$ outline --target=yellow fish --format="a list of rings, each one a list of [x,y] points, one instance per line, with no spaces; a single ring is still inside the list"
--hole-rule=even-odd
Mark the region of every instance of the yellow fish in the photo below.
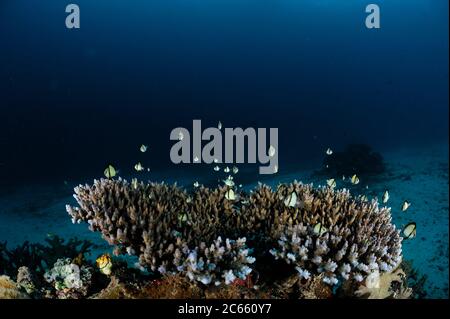
[[[133,178],[131,183],[133,188],[136,189],[138,188],[138,182],[137,178]]]
[[[98,269],[99,267],[100,272],[107,276],[111,275],[112,271],[112,265],[113,267],[112,260],[109,254],[103,254],[103,255],[98,258],[97,258],[96,262]]]
[[[104,175],[109,179],[110,179],[116,176],[116,172],[115,168],[111,165],[107,165],[109,166],[104,170]]]
[[[327,181],[327,185],[331,188],[335,188],[336,187],[336,183],[335,179],[328,179]]]
[[[233,189],[230,189],[226,192],[225,197],[228,200],[234,200],[236,199],[235,195],[235,191],[234,193]]]
[[[323,227],[321,223],[317,223],[314,227],[313,230],[316,235],[321,236],[328,231],[327,230],[325,227]]]
[[[178,220],[182,223],[187,221],[187,214],[185,213],[181,213],[180,215],[179,213]]]
[[[233,187],[235,184],[233,180],[233,177],[231,176],[227,176],[229,177],[225,180],[223,180],[224,184],[230,187]]]
[[[297,203],[297,194],[294,192],[293,192],[285,199],[284,204],[288,207],[295,207]]]
[[[351,178],[351,183],[355,185],[359,184],[359,179],[355,173]]]
[[[140,162],[138,162],[134,167],[136,171],[140,172],[144,170],[144,168]]]

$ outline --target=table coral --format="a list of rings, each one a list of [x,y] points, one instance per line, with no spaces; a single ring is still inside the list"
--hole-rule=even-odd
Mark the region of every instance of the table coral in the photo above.
[[[87,222],[91,230],[100,232],[109,243],[116,246],[116,252],[137,255],[141,264],[153,272],[168,273],[182,273],[192,280],[206,285],[218,284],[218,280],[228,284],[249,274],[256,265],[258,258],[269,252],[275,257],[291,265],[301,279],[307,279],[320,275],[323,282],[331,286],[343,281],[363,282],[373,271],[392,272],[402,260],[401,239],[399,232],[391,222],[390,210],[384,207],[380,208],[376,200],[370,201],[352,197],[349,191],[323,187],[316,188],[296,182],[280,185],[275,191],[264,185],[260,185],[249,194],[240,191],[235,201],[226,199],[227,186],[214,189],[199,187],[190,193],[174,185],[147,183],[131,184],[120,178],[116,180],[106,179],[96,180],[93,185],[81,185],[75,189],[75,197],[80,207],[66,206],[73,222]],[[286,198],[295,193],[296,205],[286,205]],[[314,229],[319,222],[324,232],[317,233]],[[219,238],[227,238],[225,248]]]

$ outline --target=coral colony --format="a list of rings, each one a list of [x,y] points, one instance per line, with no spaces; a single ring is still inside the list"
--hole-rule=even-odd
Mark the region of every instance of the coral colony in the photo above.
[[[296,182],[279,185],[276,190],[261,184],[248,193],[236,187],[234,196],[228,196],[233,186],[226,185],[213,189],[200,186],[190,190],[162,183],[129,182],[121,178],[94,180],[93,185],[81,185],[75,188],[76,206],[67,205],[67,210],[74,223],[87,223],[91,231],[98,231],[109,244],[114,246],[114,256],[105,254],[98,257],[95,264],[85,257],[92,248],[89,242],[74,239],[67,242],[55,236],[47,239],[47,245],[25,243],[11,252],[0,242],[0,267],[4,276],[0,276],[0,298],[263,298],[321,298],[344,297],[373,298],[410,298],[414,291],[408,287],[408,266],[402,260],[402,237],[391,221],[390,208],[379,206],[376,199],[369,201],[360,196],[353,198],[347,189],[337,190],[331,186],[316,187]],[[137,256],[136,268],[118,255]],[[412,286],[420,288],[420,281]]]
[[[391,273],[398,268],[402,260],[401,236],[391,221],[390,208],[379,207],[377,200],[369,201],[354,197],[346,190],[337,190],[328,186],[316,188],[300,183],[282,184],[275,190],[261,184],[249,194],[242,191],[232,200],[227,199],[228,186],[212,189],[201,187],[189,192],[175,185],[148,183],[131,184],[122,178],[96,180],[93,185],[81,185],[74,190],[79,207],[66,206],[73,223],[87,223],[91,231],[99,231],[108,243],[115,246],[115,254],[138,255],[140,266],[160,276],[176,276],[203,288],[230,286],[240,281],[245,282],[256,273],[263,272],[264,265],[258,263],[259,259],[267,263],[268,256],[273,264],[291,269],[294,280],[300,285],[320,286],[331,294],[332,286],[345,287],[347,294],[355,295],[364,289],[372,288],[382,282],[383,275]],[[59,269],[51,276],[46,280],[58,280]],[[410,291],[403,289],[395,294],[409,295]],[[58,267],[67,267],[67,261],[63,261]],[[262,286],[271,284],[259,278]]]
[[[353,197],[347,189],[337,190],[334,179],[328,180],[326,186],[315,187],[295,181],[288,184],[279,184],[275,190],[261,183],[249,193],[236,186],[231,175],[218,188],[207,188],[196,182],[191,190],[163,183],[140,182],[135,178],[130,182],[119,177],[115,179],[117,172],[110,164],[103,172],[107,179],[94,180],[93,185],[80,185],[74,189],[77,206],[66,205],[66,209],[73,223],[86,223],[91,231],[100,232],[105,240],[114,247],[115,258],[106,253],[97,258],[95,264],[85,258],[93,246],[89,242],[72,239],[67,242],[54,235],[47,239],[47,245],[26,243],[12,251],[6,250],[6,244],[0,243],[0,269],[5,276],[0,277],[0,298],[288,298],[319,298],[344,297],[379,298],[410,298],[414,292],[407,285],[407,276],[402,268],[402,237],[391,220],[390,208],[379,206],[377,199],[368,200],[365,196]],[[200,121],[194,121],[194,162],[199,162],[218,163],[222,161],[222,144],[216,140],[221,134],[221,123],[217,129],[206,129],[199,140],[201,130]],[[250,153],[255,153],[256,143],[255,130],[225,130],[226,142],[225,162],[233,162],[233,142],[236,137],[238,149],[235,157],[244,162],[244,139],[248,137]],[[266,134],[259,128],[259,136],[264,136],[258,142],[262,163],[271,163],[260,170],[277,167],[277,131],[271,132],[269,149],[265,146]],[[190,162],[190,134],[186,129],[177,128],[171,133],[172,139],[178,139],[171,159]],[[120,255],[137,256],[136,268],[130,268],[129,260],[119,259]],[[201,139],[216,136],[201,152]],[[415,236],[415,223],[410,225],[406,237]],[[389,200],[387,190],[382,199],[383,204]],[[148,147],[142,144],[139,151],[146,152]],[[237,167],[233,167],[232,174],[238,173]],[[329,148],[327,156],[334,153]]]

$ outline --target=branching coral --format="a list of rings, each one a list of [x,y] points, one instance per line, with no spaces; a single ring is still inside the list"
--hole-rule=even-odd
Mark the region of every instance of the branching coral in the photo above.
[[[390,210],[385,207],[380,208],[375,200],[370,202],[352,198],[348,190],[335,190],[329,187],[316,188],[298,183],[287,185],[280,185],[275,193],[266,186],[261,186],[250,196],[248,205],[243,208],[241,218],[245,220],[244,229],[246,233],[253,233],[253,237],[260,238],[270,238],[277,241],[277,246],[270,251],[276,258],[280,258],[295,266],[300,276],[308,280],[312,274],[325,273],[323,280],[330,284],[337,284],[337,279],[363,281],[372,271],[389,272],[396,268],[401,261],[401,238],[398,231],[391,222]],[[297,204],[288,208],[284,200],[293,194],[298,198]],[[320,234],[313,229],[315,225],[320,225]]]
[[[94,245],[91,242],[74,238],[66,240],[55,235],[45,239],[46,244],[34,243],[26,242],[19,246],[13,249],[8,249],[6,243],[0,243],[0,274],[5,274],[13,278],[15,278],[20,267],[24,266],[32,269],[34,273],[42,274],[58,260],[62,256],[71,259],[89,252]]]
[[[44,272],[43,257],[44,256],[40,248],[40,244],[31,244],[28,242],[24,242],[23,244],[11,250],[8,249],[6,243],[0,243],[0,274],[7,275],[13,278],[17,275],[18,268],[22,266],[26,266],[35,269],[39,272]]]
[[[190,251],[185,246],[181,251],[175,252],[175,259],[174,263],[177,267],[177,271],[181,272],[185,272],[189,279],[198,281],[205,285],[213,283],[217,286],[223,281],[228,285],[238,279],[245,280],[252,270],[248,265],[254,262],[255,258],[248,255],[249,251],[245,245],[245,237],[235,241],[226,239],[225,244],[219,236],[208,248],[204,243]],[[180,258],[183,252],[188,255],[184,258]]]
[[[106,240],[117,247],[117,252],[138,255],[140,263],[151,270],[163,273],[183,273],[193,280],[206,284],[216,283],[220,279],[229,284],[237,278],[243,278],[251,272],[250,266],[254,261],[242,239],[225,241],[225,248],[220,238],[247,238],[249,246],[255,249],[254,255],[258,258],[270,251],[274,257],[283,260],[297,270],[300,278],[307,279],[320,274],[323,282],[333,286],[340,280],[362,282],[374,271],[389,272],[396,268],[401,261],[401,237],[391,222],[390,209],[379,207],[377,202],[352,198],[348,190],[337,190],[327,187],[316,188],[296,182],[279,186],[276,191],[262,184],[249,195],[241,192],[235,200],[228,200],[225,195],[229,188],[224,186],[213,190],[201,187],[191,194],[174,185],[135,183],[131,184],[124,180],[103,180],[75,188],[75,197],[80,207],[66,207],[74,222],[88,222],[92,231],[100,231]],[[315,229],[320,224],[320,231]]]
[[[248,273],[249,269],[245,265],[253,260],[245,255],[245,239],[235,241],[227,239],[225,248],[217,234],[226,234],[233,228],[231,215],[236,214],[232,207],[233,203],[225,199],[225,189],[210,190],[203,187],[191,196],[176,186],[170,186],[163,184],[144,184],[132,185],[123,180],[103,180],[95,182],[93,186],[78,187],[75,191],[80,208],[66,207],[74,222],[87,221],[91,230],[100,230],[103,236],[109,243],[117,246],[117,253],[137,254],[141,264],[153,271],[166,272],[184,272],[191,278],[204,283],[220,280],[227,281],[234,276],[242,276],[243,272]],[[230,263],[230,269],[223,262]]]
[[[287,263],[295,265],[300,277],[308,279],[314,274],[324,273],[323,281],[330,284],[337,284],[339,279],[347,280],[352,279],[358,282],[365,280],[371,273],[380,271],[389,272],[395,269],[401,261],[401,238],[398,232],[390,222],[391,218],[389,212],[386,208],[379,209],[375,201],[368,203],[353,203],[346,207],[338,202],[332,203],[330,200],[330,206],[323,205],[322,209],[317,211],[315,223],[321,223],[324,234],[317,234],[311,224],[301,222],[293,226],[289,226],[278,242],[278,247],[270,252],[277,258],[284,259]],[[336,193],[327,189],[322,189],[325,202],[327,196],[335,195]],[[347,192],[343,191],[339,194],[344,197],[349,196]]]

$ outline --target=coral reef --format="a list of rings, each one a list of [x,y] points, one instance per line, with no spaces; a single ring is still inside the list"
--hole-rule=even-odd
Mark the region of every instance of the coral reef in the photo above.
[[[252,263],[269,252],[277,259],[283,260],[297,270],[300,279],[307,279],[323,274],[322,281],[330,286],[346,281],[362,283],[374,272],[390,272],[397,268],[401,261],[401,237],[392,222],[389,208],[379,208],[377,200],[369,201],[353,198],[347,190],[335,190],[329,187],[314,188],[297,182],[280,185],[275,192],[263,184],[249,194],[241,192],[236,200],[227,200],[225,195],[229,187],[218,188],[213,190],[202,187],[190,194],[175,185],[134,183],[133,185],[122,179],[104,179],[95,181],[93,185],[78,186],[75,190],[75,197],[80,207],[66,207],[74,222],[87,222],[92,231],[100,231],[105,239],[116,247],[116,252],[138,255],[141,265],[161,274],[184,274],[192,281],[197,281],[205,285],[231,284],[238,279],[245,279],[257,266]],[[223,246],[222,238],[241,238],[236,240],[226,239]],[[315,230],[319,223],[321,230],[318,234]],[[249,256],[252,250],[255,257]]]
[[[261,292],[257,290],[248,288],[238,284],[205,287],[204,285],[200,286],[196,283],[181,275],[165,275],[161,279],[144,282],[135,282],[131,283],[123,281],[117,277],[113,276],[109,285],[97,294],[94,295],[90,298],[97,299],[205,299],[231,299],[254,298],[262,299],[271,297],[268,292]]]
[[[78,256],[89,252],[95,246],[91,242],[74,238],[69,239],[67,242],[58,236],[54,235],[51,235],[45,239],[45,244],[26,242],[19,246],[11,250],[7,249],[7,243],[0,243],[0,274],[6,274],[12,278],[16,278],[19,267],[25,266],[37,273],[42,274],[62,256],[73,259]]]
[[[0,274],[7,275],[14,278],[17,274],[18,268],[22,266],[26,266],[39,272],[44,272],[44,267],[42,264],[43,259],[47,257],[41,252],[39,244],[31,244],[28,242],[24,242],[23,244],[17,247],[12,250],[7,250],[7,243],[0,243]]]
[[[74,191],[79,207],[66,206],[74,223],[86,222],[92,231],[98,231],[114,247],[115,255],[124,254],[137,256],[139,269],[129,268],[127,261],[104,253],[94,261],[85,258],[92,244],[77,239],[66,242],[56,237],[47,238],[47,246],[27,243],[9,251],[4,244],[0,245],[0,271],[8,276],[0,277],[0,298],[97,298],[101,299],[144,298],[290,298],[317,299],[341,297],[368,298],[412,298],[415,293],[407,286],[414,271],[402,262],[402,238],[391,221],[390,209],[379,206],[376,200],[369,201],[361,197],[352,197],[348,189],[337,190],[329,186],[315,188],[301,183],[280,184],[276,190],[261,184],[249,193],[234,188],[235,197],[226,196],[231,187],[227,186],[212,189],[201,187],[188,191],[174,185],[128,182],[120,178],[96,180],[93,185],[78,186]]]
[[[18,287],[19,287],[27,292],[26,293],[30,295],[34,295],[37,291],[38,287],[38,283],[35,275],[28,267],[24,266],[23,266],[18,269],[17,278],[16,282],[17,282]]]
[[[176,248],[174,252],[175,258],[173,262],[175,272],[185,273],[188,278],[192,281],[198,281],[205,285],[213,283],[217,286],[224,281],[227,285],[233,282],[237,279],[245,280],[252,270],[248,265],[254,262],[255,258],[248,255],[249,251],[245,246],[246,238],[240,238],[236,240],[226,239],[224,243],[220,235],[209,247],[203,242],[193,250],[189,250],[187,246],[181,247],[181,249]],[[157,270],[164,275],[167,271],[165,265],[163,265]]]
[[[131,290],[128,287],[128,296],[137,299],[198,299],[203,298],[203,291],[200,287],[183,276],[177,275],[169,275],[157,280],[153,280],[144,284],[140,287],[138,286]]]
[[[313,276],[308,279],[302,279],[296,274],[288,277],[276,283],[275,282],[275,286],[274,295],[279,298],[286,299],[294,298],[303,299],[328,299],[333,297],[333,293],[330,285],[326,284],[323,279],[324,274]]]
[[[397,269],[390,273],[386,273],[380,274],[376,272],[367,280],[365,284],[360,286],[358,290],[355,293],[356,296],[361,297],[365,296],[365,298],[370,299],[385,299],[389,298],[398,299],[410,299],[412,292],[411,288],[406,287],[406,276],[402,269]]]
[[[90,253],[90,250],[94,245],[88,241],[72,238],[67,241],[55,235],[52,235],[45,239],[46,244],[34,243],[26,242],[19,246],[11,250],[7,249],[6,243],[0,243],[0,274],[7,275],[12,280],[16,280],[15,289],[30,298],[79,298],[87,295],[89,286],[92,284],[91,276],[86,273],[86,269],[93,269],[84,258],[86,254]],[[78,273],[81,277],[81,286],[76,277]],[[69,269],[73,270],[73,274],[65,273]],[[61,265],[65,263],[68,265]]]
[[[340,176],[342,175],[347,176],[352,176],[353,174],[364,175],[371,175],[380,174],[385,171],[385,166],[381,154],[374,152],[370,146],[365,144],[350,144],[342,152],[334,152],[332,155],[326,156],[323,162],[323,168],[322,172],[325,173]]]
[[[300,278],[309,279],[312,273],[317,274],[324,273],[323,281],[331,285],[337,284],[340,277],[343,281],[352,279],[357,282],[361,282],[372,274],[380,271],[389,272],[397,268],[401,260],[401,241],[395,228],[389,226],[390,216],[379,212],[371,214],[368,209],[365,216],[361,216],[356,223],[356,233],[350,231],[350,225],[330,223],[328,231],[321,236],[317,236],[311,227],[301,224],[289,227],[284,235],[278,240],[279,248],[272,249],[271,253],[277,258],[281,258],[289,264],[294,264]],[[386,235],[374,240],[374,236],[378,230]],[[372,205],[372,209],[377,209]]]
[[[155,299],[159,298],[192,299],[210,298],[231,299],[254,298],[258,299],[275,298],[324,299],[339,297],[368,298],[392,298],[399,299],[415,297],[415,293],[406,285],[419,276],[409,263],[404,262],[400,265],[406,269],[398,268],[391,272],[380,273],[372,272],[364,282],[345,281],[340,285],[333,287],[324,280],[326,273],[312,274],[309,279],[301,278],[295,269],[280,259],[272,264],[268,263],[269,270],[261,275],[254,271],[244,280],[237,277],[231,284],[211,285],[206,285],[199,281],[190,279],[184,271],[176,274],[149,274],[130,267],[122,259],[115,257],[110,259],[112,266],[110,275],[102,274],[99,267],[95,269],[94,262],[80,257],[72,259],[60,258],[44,275],[35,273],[26,267],[20,267],[17,276],[16,282],[6,276],[0,276],[0,298],[59,298],[64,299],[68,298],[113,299]],[[276,277],[266,275],[271,273],[277,273]],[[417,276],[409,277],[412,272]]]
[[[412,262],[407,260],[403,260],[401,267],[404,271],[405,275],[407,279],[407,283],[404,285],[411,288],[411,293],[412,291],[411,297],[415,299],[423,299],[427,297],[427,293],[425,287],[427,280],[427,275],[421,274],[413,267]]]
[[[183,190],[177,187],[163,184],[145,184],[141,183],[133,185],[121,179],[116,181],[103,179],[95,182],[93,186],[76,187],[76,197],[80,208],[66,207],[74,222],[87,221],[91,230],[99,230],[109,243],[116,245],[116,254],[122,253],[137,254],[142,265],[162,274],[183,271],[194,279],[210,283],[214,277],[226,281],[234,277],[242,276],[241,272],[249,272],[246,266],[252,259],[240,254],[245,253],[245,240],[226,239],[227,247],[220,247],[222,240],[218,238],[222,233],[225,237],[233,228],[231,215],[235,213],[232,207],[233,203],[225,199],[226,188],[211,190],[202,187],[191,197]],[[230,269],[220,261],[229,261],[222,254],[236,259]],[[199,273],[206,270],[205,277]],[[202,263],[209,268],[204,270]],[[215,275],[207,275],[209,271]]]
[[[29,299],[29,298],[26,294],[21,291],[17,284],[13,281],[7,276],[0,276],[0,299]]]
[[[345,280],[363,281],[372,271],[379,270],[383,272],[389,272],[396,268],[401,261],[401,238],[398,231],[391,222],[390,210],[384,207],[380,208],[375,200],[369,202],[358,199],[353,199],[347,190],[335,190],[329,187],[315,189],[310,185],[295,183],[288,185],[280,185],[275,193],[266,186],[261,186],[250,198],[250,209],[243,212],[243,218],[248,221],[246,232],[257,232],[257,238],[269,238],[276,239],[276,244],[270,251],[275,258],[280,258],[295,266],[300,276],[307,279],[313,274],[325,273],[323,280],[332,285],[337,283],[339,278]],[[297,207],[286,207],[284,200],[291,194],[295,194],[300,199]],[[314,226],[320,224],[321,232],[316,234]]]
[[[51,269],[44,274],[44,279],[56,289],[58,298],[63,299],[75,298],[87,295],[92,282],[93,268],[84,265],[80,266],[72,262],[71,258],[66,258],[62,259],[58,259]]]

